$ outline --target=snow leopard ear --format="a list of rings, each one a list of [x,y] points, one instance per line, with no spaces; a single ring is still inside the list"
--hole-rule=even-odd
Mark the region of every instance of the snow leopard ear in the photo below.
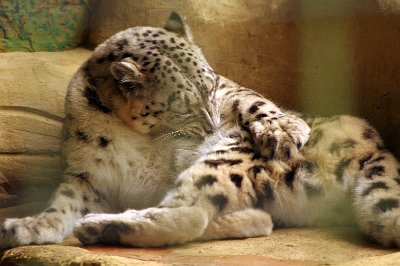
[[[120,90],[125,96],[132,96],[137,98],[141,98],[146,97],[148,93],[147,93],[145,88],[146,76],[141,72],[140,67],[136,65],[132,60],[132,62],[128,61],[123,61],[119,62],[113,62],[110,67],[110,71],[114,78],[117,82]]]
[[[174,32],[185,37],[188,41],[192,43],[192,35],[190,27],[187,25],[179,14],[173,11],[170,15],[165,24],[164,28],[169,31]]]

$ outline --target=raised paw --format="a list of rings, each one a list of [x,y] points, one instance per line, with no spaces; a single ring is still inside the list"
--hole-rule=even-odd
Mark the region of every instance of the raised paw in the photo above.
[[[129,227],[122,222],[117,221],[119,220],[118,215],[110,214],[90,214],[79,220],[75,225],[74,230],[74,234],[79,240],[81,242],[86,245],[98,243],[102,243],[106,244],[115,245],[121,244],[121,235],[129,232]]]
[[[250,131],[256,146],[261,155],[270,158],[286,160],[296,155],[308,140],[310,133],[310,129],[306,122],[294,115],[289,114],[285,114],[274,117],[264,117],[259,120],[255,121],[250,124]]]
[[[0,235],[0,249],[5,249],[14,247],[34,244],[55,243],[61,242],[63,238],[62,234],[56,230],[57,224],[55,221],[48,221],[37,218],[29,217],[21,219],[7,219],[4,223],[1,228]]]

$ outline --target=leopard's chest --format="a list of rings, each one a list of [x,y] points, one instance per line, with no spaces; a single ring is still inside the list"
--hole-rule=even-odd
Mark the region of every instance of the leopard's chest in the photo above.
[[[129,172],[127,177],[124,181],[120,189],[121,194],[119,198],[120,204],[123,209],[131,209],[129,208],[140,209],[155,206],[159,203],[166,194],[172,187],[175,181],[177,174],[174,167],[173,156],[173,151],[168,147],[159,147],[151,147],[144,152],[139,150],[143,156],[143,160],[131,162]]]
[[[76,137],[71,138],[67,144],[67,163],[73,172],[85,172],[93,189],[101,194],[112,211],[123,211],[127,209],[140,209],[157,205],[165,195],[175,181],[176,175],[174,171],[174,148],[166,144],[162,146],[153,143],[151,138],[140,134],[136,134],[119,125],[109,123],[107,127],[100,128],[99,124],[95,127],[87,128],[84,131],[88,137],[88,141],[84,142]],[[99,145],[99,136],[107,139],[107,145]]]

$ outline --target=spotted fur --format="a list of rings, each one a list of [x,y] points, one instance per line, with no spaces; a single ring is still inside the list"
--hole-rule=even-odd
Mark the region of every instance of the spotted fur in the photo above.
[[[160,246],[202,239],[238,238],[270,235],[274,224],[281,226],[305,226],[329,223],[343,223],[353,211],[363,231],[382,244],[400,246],[399,209],[399,166],[395,158],[385,149],[378,133],[363,120],[346,116],[330,118],[306,119],[311,128],[311,138],[306,145],[310,132],[310,127],[295,114],[284,111],[257,93],[214,73],[197,46],[193,45],[189,30],[177,13],[173,13],[163,29],[144,27],[132,28],[117,34],[98,47],[71,81],[66,101],[66,116],[64,132],[64,150],[66,161],[65,182],[60,185],[47,209],[35,216],[21,219],[7,219],[0,231],[0,247],[59,242],[72,233],[84,244],[102,243],[135,246]]]

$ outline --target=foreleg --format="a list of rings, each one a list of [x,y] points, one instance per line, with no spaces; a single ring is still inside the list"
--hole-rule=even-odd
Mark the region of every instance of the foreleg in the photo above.
[[[256,209],[247,209],[225,214],[224,214],[215,218],[208,226],[204,232],[199,239],[204,240],[218,239],[239,238],[244,238],[262,236],[267,236],[272,233],[273,225],[270,215],[266,212],[262,210]]]
[[[90,212],[94,212],[101,211],[99,195],[93,191],[87,182],[81,182],[77,180],[71,180],[61,184],[55,193],[50,203],[49,207],[42,212],[34,216],[20,219],[6,219],[1,228],[0,239],[0,249],[3,249],[18,246],[34,244],[55,243],[61,242],[63,239],[71,234],[75,221]]]
[[[280,109],[272,102],[266,99],[262,95],[244,87],[240,87],[232,82],[224,79],[217,92],[217,100],[219,104],[221,116],[223,121],[229,121],[234,120],[238,122],[242,129],[249,132],[251,136],[256,148],[262,155],[270,158],[287,159],[297,154],[307,141],[310,133],[310,129],[306,122],[293,113],[285,112]]]
[[[208,219],[207,215],[203,209],[198,207],[191,207],[163,208],[151,208],[139,211],[131,210],[118,214],[95,214],[86,216],[77,223],[74,233],[82,243],[87,244],[102,243],[115,245],[117,244],[140,247],[157,247],[167,245],[183,243],[196,239],[202,234],[208,223]]]

